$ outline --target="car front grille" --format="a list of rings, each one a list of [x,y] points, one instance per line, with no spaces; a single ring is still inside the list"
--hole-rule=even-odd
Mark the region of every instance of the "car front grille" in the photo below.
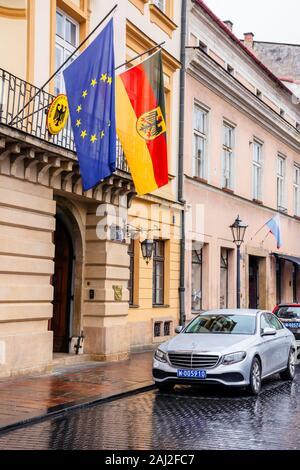
[[[188,353],[183,352],[183,353],[168,353],[169,360],[171,365],[178,368],[183,367],[181,368],[199,369],[206,368],[204,369],[212,368],[216,366],[219,360],[219,356],[215,355],[211,355],[192,353]]]

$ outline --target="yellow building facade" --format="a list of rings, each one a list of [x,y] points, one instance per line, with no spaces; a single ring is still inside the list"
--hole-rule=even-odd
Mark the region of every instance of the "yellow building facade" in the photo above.
[[[0,223],[0,377],[38,370],[51,369],[54,358],[83,353],[82,359],[119,360],[127,358],[130,352],[153,348],[159,342],[172,335],[179,316],[180,226],[182,206],[177,202],[177,179],[180,29],[181,2],[167,1],[123,0],[114,13],[116,65],[131,61],[119,71],[146,58],[133,59],[139,54],[162,42],[168,131],[169,184],[154,193],[138,198],[122,151],[118,148],[116,173],[92,190],[83,193],[78,163],[69,127],[53,139],[45,130],[45,110],[55,95],[64,91],[62,75],[58,74],[28,108],[32,116],[21,114],[22,119],[12,120],[25,104],[108,12],[112,6],[101,0],[0,0],[0,7]],[[148,265],[142,256],[141,243],[146,237],[154,240],[154,254]]]

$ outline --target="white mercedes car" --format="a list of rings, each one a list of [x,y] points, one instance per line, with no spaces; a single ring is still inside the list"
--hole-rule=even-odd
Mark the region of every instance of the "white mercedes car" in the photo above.
[[[175,384],[219,383],[227,386],[242,387],[247,387],[252,395],[258,395],[261,389],[262,379],[279,372],[282,379],[292,381],[295,375],[296,351],[296,343],[294,335],[286,328],[277,317],[270,312],[256,310],[236,309],[234,310],[217,310],[205,312],[199,315],[185,327],[176,327],[177,336],[159,346],[154,355],[153,364],[153,377],[156,385],[162,391],[172,390]]]

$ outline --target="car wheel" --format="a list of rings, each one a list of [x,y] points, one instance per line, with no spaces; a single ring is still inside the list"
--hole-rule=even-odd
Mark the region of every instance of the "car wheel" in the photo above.
[[[287,369],[280,373],[280,376],[282,380],[292,381],[294,379],[295,375],[295,351],[291,349],[289,355]]]
[[[248,387],[248,391],[251,395],[255,395],[255,396],[259,394],[261,390],[261,381],[262,383],[261,374],[261,365],[259,359],[255,357],[252,362],[250,373],[250,382]]]
[[[174,384],[169,382],[155,382],[155,384],[158,388],[160,392],[169,392],[173,390],[174,388]]]

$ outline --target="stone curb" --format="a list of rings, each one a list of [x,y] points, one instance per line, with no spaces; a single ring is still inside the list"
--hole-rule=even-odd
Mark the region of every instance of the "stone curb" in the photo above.
[[[108,395],[100,398],[98,397],[91,397],[87,399],[84,398],[80,400],[63,405],[59,405],[54,407],[49,408],[47,412],[38,416],[34,416],[30,418],[24,419],[17,422],[0,427],[0,435],[13,430],[23,427],[35,424],[56,416],[56,417],[61,416],[66,413],[77,410],[87,408],[87,407],[120,399],[132,396],[138,394],[154,390],[156,387],[153,383],[145,386],[112,395]]]

